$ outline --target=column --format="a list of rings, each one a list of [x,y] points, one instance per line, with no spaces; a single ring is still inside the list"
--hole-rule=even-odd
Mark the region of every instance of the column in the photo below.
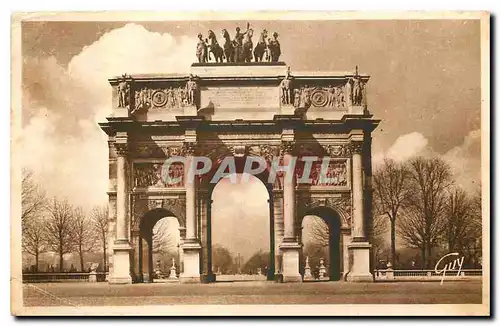
[[[280,247],[283,255],[282,258],[282,266],[283,282],[301,282],[302,278],[299,272],[299,264],[301,247],[295,234],[295,183],[294,170],[286,172],[283,181],[283,206],[284,228],[284,237]],[[291,141],[284,141],[282,145],[283,161],[285,167],[292,163],[293,157],[292,155],[294,143]],[[293,173],[290,179],[289,173]]]
[[[342,253],[342,280],[345,280],[350,268],[349,259],[349,253],[348,246],[350,243],[351,236],[351,232],[350,228],[341,228],[341,236],[342,242],[341,240],[342,249],[341,247]]]
[[[127,162],[128,144],[126,135],[117,135],[115,143],[115,148],[117,155],[117,174],[116,217],[116,239],[113,246],[113,273],[109,279],[109,284],[125,284],[132,283],[132,279],[130,273],[130,252],[131,248],[129,240],[127,198],[127,172],[126,174]]]
[[[184,269],[184,260],[182,247],[183,247],[186,236],[186,228],[184,227],[179,227],[180,238],[179,241],[179,258],[178,256],[179,264],[179,273],[183,273]]]
[[[274,192],[274,198],[273,202],[274,206],[275,232],[275,274],[282,274],[282,253],[280,249],[280,246],[283,240],[284,234],[283,208],[283,202],[282,193]]]
[[[275,258],[276,256],[276,249],[275,226],[274,203],[273,191],[272,188],[268,188],[269,194],[268,204],[269,208],[270,230],[269,238],[270,236],[270,252],[269,263],[267,269],[267,280],[275,280],[276,270]]]
[[[196,142],[184,142],[185,159],[185,180],[186,212],[186,238],[183,245],[184,270],[179,280],[183,283],[200,283],[200,251],[201,247],[197,237],[196,218],[196,181],[193,176],[193,180],[189,180],[189,171],[193,168],[192,164]]]
[[[363,193],[364,189],[363,182],[363,166],[362,162],[363,146],[363,141],[351,141],[352,165],[352,180],[353,216],[352,220],[353,226],[352,240],[348,247],[352,254],[352,266],[347,277],[347,281],[358,282],[373,282],[373,277],[370,271],[370,252],[371,246],[366,239],[364,228],[364,206]]]

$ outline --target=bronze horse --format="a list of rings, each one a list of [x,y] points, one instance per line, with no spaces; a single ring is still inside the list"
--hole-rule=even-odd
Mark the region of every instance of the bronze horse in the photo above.
[[[234,63],[235,61],[235,49],[234,40],[232,41],[228,32],[225,28],[222,31],[222,35],[225,41],[223,46],[224,52],[224,56],[226,60],[226,62],[230,63]]]
[[[216,62],[223,62],[223,50],[221,46],[219,45],[214,32],[211,30],[209,30],[208,35],[209,42],[208,47],[209,48],[208,53],[209,59],[210,61],[210,53],[212,53]]]
[[[270,57],[268,51],[268,47],[266,41],[268,36],[267,31],[265,28],[261,33],[259,39],[259,40],[253,52],[255,60],[255,62],[263,61],[263,59],[269,61]],[[265,58],[264,54],[266,54]]]

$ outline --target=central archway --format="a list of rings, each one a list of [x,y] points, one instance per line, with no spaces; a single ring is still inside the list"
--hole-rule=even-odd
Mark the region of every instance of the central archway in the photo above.
[[[242,180],[245,182],[250,182],[261,191],[265,193],[264,204],[266,208],[266,228],[269,231],[258,235],[268,239],[268,247],[260,253],[261,256],[268,252],[265,264],[265,269],[263,265],[261,271],[265,279],[269,280],[273,280],[275,276],[275,247],[274,230],[273,193],[273,185],[268,183],[268,175],[267,170],[254,176],[244,173],[244,158],[235,158],[236,172],[227,175],[223,178],[213,183],[206,184],[208,189],[207,222],[207,239],[208,281],[213,282],[217,280],[217,274],[222,272],[214,264],[214,252],[217,248],[217,244],[214,240],[214,233],[218,231],[213,226],[218,224],[214,216],[214,209],[219,210],[214,205],[214,200],[218,200],[214,196],[218,190],[216,189],[225,187],[227,191],[230,188],[236,189],[244,185],[239,184]],[[251,257],[240,257],[240,267],[239,271],[243,273],[244,265],[244,260],[247,260]],[[253,199],[245,194],[245,190],[243,190],[241,195],[245,202]],[[219,160],[219,164],[215,165],[214,170],[217,169],[222,160]],[[244,209],[244,201],[239,209]],[[214,174],[210,173],[210,179]],[[235,179],[231,184],[231,178]],[[236,178],[236,184],[233,183]],[[226,187],[229,183],[230,187]],[[216,226],[221,228],[221,225]],[[236,273],[239,270],[235,269]]]

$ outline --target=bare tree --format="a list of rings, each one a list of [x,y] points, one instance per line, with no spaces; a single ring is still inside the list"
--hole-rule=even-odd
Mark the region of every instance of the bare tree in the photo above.
[[[95,206],[92,212],[92,216],[93,226],[98,239],[101,244],[103,252],[103,266],[105,272],[107,269],[107,245],[108,223],[108,211],[107,206]]]
[[[314,216],[311,226],[310,235],[312,239],[312,242],[322,247],[328,247],[329,245],[329,239],[330,235],[329,232],[329,228],[322,218]]]
[[[168,232],[167,223],[167,217],[159,220],[153,228],[152,233],[152,239],[153,241],[152,250],[154,253],[163,254],[168,252],[177,245],[171,234]]]
[[[38,272],[39,262],[39,258],[40,254],[46,251],[47,247],[46,236],[44,228],[44,222],[41,216],[36,215],[24,221],[25,225],[22,235],[22,243],[23,251],[35,257],[35,272]]]
[[[58,254],[59,258],[59,271],[63,272],[64,255],[74,252],[76,243],[75,238],[75,224],[74,211],[66,199],[60,200],[54,198],[48,207],[48,214],[46,219],[45,228],[47,236],[48,246],[50,250]]]
[[[463,189],[456,187],[449,192],[448,199],[446,203],[446,226],[444,230],[444,236],[449,252],[461,252],[466,258],[469,263],[475,259],[475,252],[478,238],[481,238],[482,229],[481,226],[481,214],[477,207],[478,197],[470,197]]]
[[[375,263],[379,263],[378,262],[387,251],[388,246],[387,245],[384,237],[387,231],[387,219],[384,215],[380,215],[374,214],[372,224],[371,242],[373,250],[372,251]]]
[[[381,167],[377,169],[373,175],[374,207],[375,216],[385,216],[390,220],[391,242],[391,260],[394,265],[396,262],[396,223],[398,215],[407,203],[409,194],[408,181],[410,174],[407,166],[402,163],[398,163],[389,159],[385,159]]]
[[[420,249],[422,256],[422,267],[430,268],[432,252],[433,248],[437,246],[443,231],[445,220],[445,212],[447,197],[447,190],[452,183],[451,178],[451,169],[449,165],[440,158],[429,158],[417,157],[409,162],[411,196],[408,201],[408,205],[401,217],[398,227],[398,232],[401,237],[408,247]]]
[[[46,202],[45,194],[41,188],[34,179],[34,176],[32,172],[26,169],[23,169],[22,177],[21,194],[21,201],[22,207],[21,214],[21,219],[23,231],[27,225],[25,224],[27,220],[39,213],[44,209]]]
[[[84,269],[84,254],[92,250],[96,243],[96,236],[95,229],[92,224],[92,221],[80,206],[74,209],[74,238],[76,249],[79,255],[80,269],[83,273]]]

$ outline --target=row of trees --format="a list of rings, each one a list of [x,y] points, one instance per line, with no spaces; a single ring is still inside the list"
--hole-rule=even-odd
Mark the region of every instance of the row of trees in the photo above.
[[[243,257],[232,254],[227,248],[217,244],[213,246],[212,258],[213,272],[215,273],[219,272],[222,274],[236,274],[240,273],[247,274],[256,274],[259,268],[262,274],[266,274],[269,263],[269,252],[260,250],[254,254],[243,264],[242,263]]]
[[[64,256],[68,254],[75,254],[79,255],[80,270],[84,271],[84,255],[92,251],[103,251],[104,270],[106,270],[106,254],[107,220],[108,216],[107,207],[103,206],[96,207],[89,213],[85,212],[83,208],[73,206],[65,199],[47,198],[43,190],[35,181],[33,175],[30,171],[23,171],[22,188],[22,247],[24,252],[33,256],[35,260],[34,270],[38,271],[40,254],[51,252],[57,254],[59,258],[59,271],[64,271]]]
[[[480,255],[482,231],[481,224],[481,199],[480,192],[470,194],[453,183],[451,166],[439,158],[416,157],[406,162],[400,163],[387,159],[373,173],[374,238],[380,237],[386,222],[390,225],[390,259],[394,265],[398,263],[396,248],[396,237],[400,238],[404,246],[420,250],[421,268],[432,268],[434,263],[433,256],[433,250],[445,249],[449,252],[458,252],[465,257],[467,263],[476,263]]]

